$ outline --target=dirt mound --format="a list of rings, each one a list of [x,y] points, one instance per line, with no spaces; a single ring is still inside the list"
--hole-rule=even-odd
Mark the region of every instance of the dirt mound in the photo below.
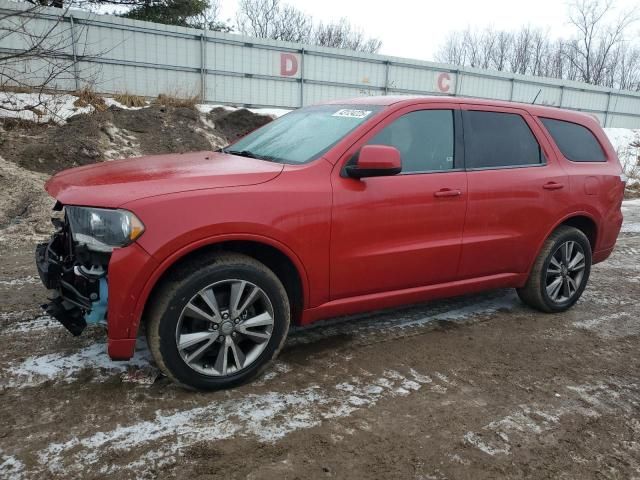
[[[212,110],[208,115],[208,119],[214,122],[216,130],[230,142],[234,141],[252,131],[274,120],[269,116],[256,114],[246,109],[241,109],[230,111],[219,107]]]
[[[270,116],[258,115],[244,109],[232,111],[220,107],[205,115],[191,108],[153,105],[142,109],[124,109],[112,106],[105,110],[71,116],[63,125],[52,123],[40,124],[20,119],[0,119],[0,244],[15,244],[24,240],[31,241],[51,231],[50,218],[53,201],[42,188],[49,175],[68,168],[114,159],[145,155],[217,149],[272,120]]]
[[[115,108],[109,109],[110,121],[116,128],[127,132],[137,139],[142,154],[181,153],[192,151],[207,150],[220,147],[226,140],[213,133],[213,128],[201,120],[201,114],[193,109],[182,107],[167,107],[154,105],[147,108],[136,110],[126,110]]]
[[[52,227],[50,222],[51,210],[55,201],[44,191],[44,184],[48,175],[29,171],[0,157],[0,245],[11,245],[24,242],[31,242],[51,233]]]
[[[101,161],[149,154],[178,153],[218,148],[227,142],[193,109],[156,106],[135,110],[125,110],[113,106],[104,111],[71,116],[64,125],[50,125],[39,129],[29,126],[23,129],[11,122],[4,128],[0,138],[0,155],[30,170],[51,174],[67,168],[95,163]]]

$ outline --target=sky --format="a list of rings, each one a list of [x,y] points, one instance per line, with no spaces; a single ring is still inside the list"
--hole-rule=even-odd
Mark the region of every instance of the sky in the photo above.
[[[567,2],[563,0],[408,0],[379,1],[363,0],[288,0],[283,0],[319,20],[328,21],[337,20],[341,17],[347,17],[353,25],[358,25],[367,34],[381,39],[383,43],[381,54],[425,60],[433,60],[438,49],[449,32],[464,29],[469,26],[480,28],[491,26],[497,29],[514,30],[526,24],[547,30],[552,38],[569,36],[572,30],[567,21]],[[222,0],[222,17],[234,19],[237,0]],[[640,10],[640,0],[613,0],[618,12],[636,7]],[[634,29],[633,34],[640,37],[640,24]],[[618,17],[613,13],[612,18]]]

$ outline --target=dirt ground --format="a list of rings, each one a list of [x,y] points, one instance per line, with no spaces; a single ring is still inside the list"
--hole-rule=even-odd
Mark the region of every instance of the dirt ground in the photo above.
[[[104,332],[97,328],[76,339],[38,312],[46,294],[36,278],[30,248],[7,246],[2,253],[0,281],[0,478],[238,478],[261,479],[355,478],[460,479],[506,478],[615,479],[640,477],[640,200],[624,203],[625,224],[613,257],[593,269],[590,284],[580,302],[569,313],[544,315],[522,306],[512,291],[505,290],[326,322],[321,326],[293,331],[280,358],[260,380],[235,390],[206,394],[183,391],[157,375],[143,341],[131,363],[111,363],[105,353]]]

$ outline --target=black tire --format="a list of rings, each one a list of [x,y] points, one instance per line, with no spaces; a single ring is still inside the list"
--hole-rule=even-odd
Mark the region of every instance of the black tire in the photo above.
[[[264,265],[249,256],[233,253],[218,253],[214,255],[200,257],[181,266],[166,277],[154,293],[145,314],[146,334],[149,347],[158,366],[170,379],[184,386],[200,390],[216,390],[234,387],[252,380],[262,373],[281,350],[288,332],[290,321],[290,310],[288,297],[282,284],[275,274]],[[176,330],[184,309],[197,293],[217,282],[223,282],[230,279],[246,281],[260,288],[267,296],[273,311],[273,323],[271,335],[265,348],[250,365],[236,372],[223,376],[210,376],[197,371],[185,361],[178,350]]]
[[[582,294],[588,282],[592,260],[592,253],[590,243],[584,233],[573,227],[561,226],[550,235],[546,241],[535,262],[525,286],[517,289],[518,296],[524,303],[542,312],[553,313],[565,311],[574,305]],[[547,276],[553,255],[557,262],[557,252],[567,242],[576,242],[584,255],[584,269],[578,287],[573,294],[554,300],[547,291]]]

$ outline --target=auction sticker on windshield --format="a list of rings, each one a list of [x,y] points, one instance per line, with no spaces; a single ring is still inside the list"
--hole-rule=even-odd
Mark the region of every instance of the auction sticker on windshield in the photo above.
[[[359,119],[367,117],[372,111],[345,109],[341,109],[334,113],[332,116],[336,117],[340,117],[359,118]]]

